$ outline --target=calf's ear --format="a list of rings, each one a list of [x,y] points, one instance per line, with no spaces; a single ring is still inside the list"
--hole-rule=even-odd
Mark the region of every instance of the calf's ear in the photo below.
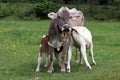
[[[56,19],[57,18],[57,14],[53,12],[49,12],[51,13],[48,13],[48,17],[51,19]]]

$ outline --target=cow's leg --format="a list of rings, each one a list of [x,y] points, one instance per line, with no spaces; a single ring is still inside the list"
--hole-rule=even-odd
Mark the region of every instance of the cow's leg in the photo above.
[[[40,67],[42,60],[42,53],[39,53],[38,62],[36,70],[36,72],[39,72],[40,71]]]
[[[81,45],[81,53],[83,57],[84,61],[85,60],[86,65],[89,69],[93,69],[92,68],[89,63],[87,59],[86,50],[86,46],[85,45]]]
[[[50,57],[49,53],[46,58],[46,63],[44,67],[48,67]]]
[[[69,46],[68,55],[67,68],[67,72],[70,72],[71,70],[70,63],[72,55],[72,46]]]
[[[61,66],[60,57],[59,58],[59,53],[55,53],[55,56],[58,62],[59,66]]]
[[[66,54],[62,54],[62,58],[61,69],[61,73],[65,73],[65,58]]]
[[[93,48],[93,44],[91,44],[90,47],[90,52],[92,60],[92,62],[95,66],[96,63],[94,59]]]
[[[79,49],[77,47],[76,50],[75,61],[76,63],[80,62],[78,60],[78,55]]]
[[[63,43],[63,48],[62,57],[61,70],[62,73],[65,73],[66,69],[65,68],[65,62],[66,56],[68,52],[69,46],[69,39],[67,40]]]

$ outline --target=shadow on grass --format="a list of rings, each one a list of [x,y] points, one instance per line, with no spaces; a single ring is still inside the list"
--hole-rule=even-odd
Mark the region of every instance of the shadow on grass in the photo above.
[[[41,65],[40,72],[35,72],[35,71],[37,64],[38,63],[34,63],[30,62],[32,63],[27,63],[21,64],[18,66],[12,69],[11,67],[10,71],[14,72],[13,73],[12,75],[21,76],[34,76],[38,74],[41,74],[44,73],[42,74],[47,73],[48,68],[45,68],[44,65],[46,63],[42,63]],[[54,63],[54,67],[55,73],[60,73],[60,68],[58,64],[56,63]]]

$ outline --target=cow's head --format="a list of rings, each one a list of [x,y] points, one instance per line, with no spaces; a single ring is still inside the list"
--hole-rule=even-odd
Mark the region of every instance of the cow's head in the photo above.
[[[67,7],[62,7],[56,12],[58,13],[50,12],[48,15],[48,17],[54,20],[56,19],[56,24],[58,29],[62,32],[66,32],[67,30],[67,32],[71,30],[71,28],[69,24],[70,15],[69,10]]]
[[[73,8],[69,10],[70,14],[70,25],[73,26],[83,26],[84,22],[84,16],[82,12],[82,11],[75,9],[77,8]]]

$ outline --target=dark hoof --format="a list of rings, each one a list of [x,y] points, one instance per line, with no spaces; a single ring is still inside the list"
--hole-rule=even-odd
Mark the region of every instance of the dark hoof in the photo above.
[[[86,67],[90,70],[93,68],[88,66]]]
[[[96,63],[92,63],[91,65],[96,65]]]

